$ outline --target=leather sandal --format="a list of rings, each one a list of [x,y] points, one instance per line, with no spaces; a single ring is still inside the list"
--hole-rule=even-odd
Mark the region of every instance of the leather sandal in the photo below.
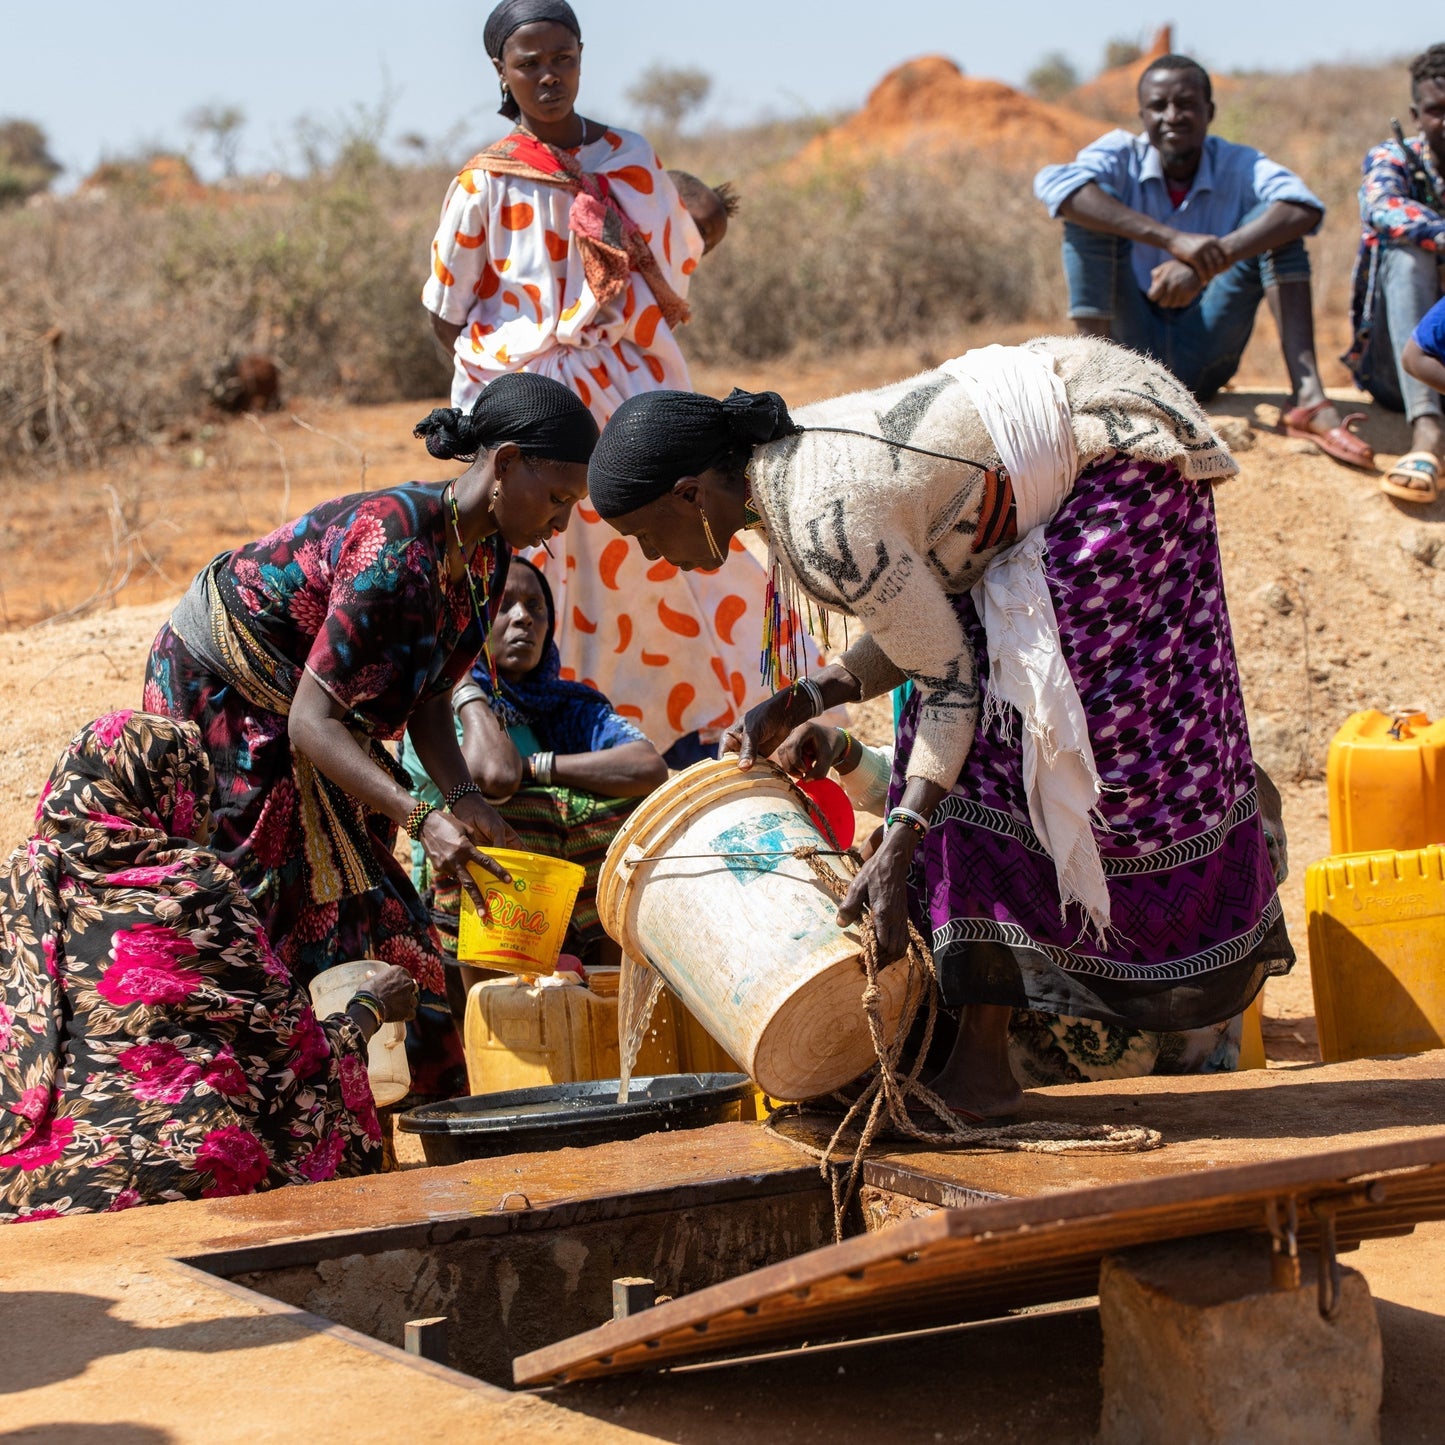
[[[1432,452],[1418,450],[1407,453],[1400,457],[1381,479],[1379,484],[1382,491],[1395,499],[1418,505],[1427,505],[1435,501],[1439,492],[1439,462]],[[1411,480],[1428,483],[1428,486],[1411,486]]]
[[[1333,404],[1328,399],[1309,407],[1295,407],[1283,412],[1278,429],[1285,435],[1310,441],[1334,459],[1347,465],[1371,472],[1375,471],[1374,456],[1371,448],[1350,427],[1367,419],[1365,413],[1353,413],[1345,416],[1339,425],[1325,432],[1314,431],[1309,424],[1319,412]]]

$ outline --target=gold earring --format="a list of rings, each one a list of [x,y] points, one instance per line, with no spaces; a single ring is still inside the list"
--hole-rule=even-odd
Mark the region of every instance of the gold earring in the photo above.
[[[726,561],[726,554],[719,548],[705,513],[699,508],[701,518],[707,542],[714,557],[720,562]]]
[[[495,482],[488,501],[488,515],[495,517],[496,508],[500,493],[500,484]]]

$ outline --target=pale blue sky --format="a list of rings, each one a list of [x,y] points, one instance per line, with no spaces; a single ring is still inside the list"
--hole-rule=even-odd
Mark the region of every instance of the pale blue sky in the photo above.
[[[294,155],[294,122],[303,112],[325,121],[393,92],[391,131],[438,138],[461,125],[463,149],[498,132],[494,82],[480,43],[489,4],[430,6],[369,0],[190,0],[186,3],[0,0],[0,114],[35,119],[74,178],[102,158],[152,144],[181,147],[190,139],[181,118],[206,102],[235,103],[247,112],[242,169],[283,165]],[[623,124],[631,117],[622,95],[637,72],[653,59],[702,67],[715,77],[709,117],[725,122],[855,107],[888,67],[925,52],[947,53],[971,73],[1018,83],[1045,51],[1062,50],[1086,73],[1095,69],[1107,38],[1145,35],[1169,15],[1136,0],[1035,0],[1021,5],[944,0],[884,4],[846,0],[573,0],[586,38],[583,109]],[[1376,60],[1413,53],[1445,37],[1445,25],[1425,6],[1391,6],[1366,27],[1358,0],[1216,0],[1176,25],[1176,45],[1218,69],[1297,69],[1317,61]]]

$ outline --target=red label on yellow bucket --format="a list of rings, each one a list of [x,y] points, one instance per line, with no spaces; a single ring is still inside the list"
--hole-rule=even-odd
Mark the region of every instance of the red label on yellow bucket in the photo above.
[[[475,864],[468,869],[483,894],[487,917],[481,918],[469,894],[463,893],[457,953],[460,960],[525,974],[548,975],[554,971],[576,898],[586,873],[582,867],[564,860],[507,849],[483,850],[513,876],[508,884]]]

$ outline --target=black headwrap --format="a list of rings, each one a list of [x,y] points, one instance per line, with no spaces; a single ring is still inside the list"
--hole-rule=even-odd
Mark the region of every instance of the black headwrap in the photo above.
[[[571,390],[556,380],[532,373],[522,372],[500,375],[485,387],[468,414],[457,408],[437,408],[414,428],[414,435],[425,440],[429,453],[436,458],[472,460],[482,451],[493,449],[504,442],[514,442],[529,456],[567,463],[587,463],[598,441],[598,427],[590,411]]]
[[[624,401],[607,424],[589,465],[590,505],[607,520],[629,513],[669,492],[681,477],[698,474],[758,445],[800,432],[780,395],[772,392],[749,393],[736,388],[725,401],[694,393],[662,390],[643,393]]]
[[[484,45],[489,58],[500,62],[506,41],[513,32],[525,25],[539,21],[548,21],[563,25],[581,40],[580,25],[572,8],[565,0],[503,0],[493,10],[486,23],[484,31]],[[520,117],[520,108],[504,87],[499,114],[515,121]]]

